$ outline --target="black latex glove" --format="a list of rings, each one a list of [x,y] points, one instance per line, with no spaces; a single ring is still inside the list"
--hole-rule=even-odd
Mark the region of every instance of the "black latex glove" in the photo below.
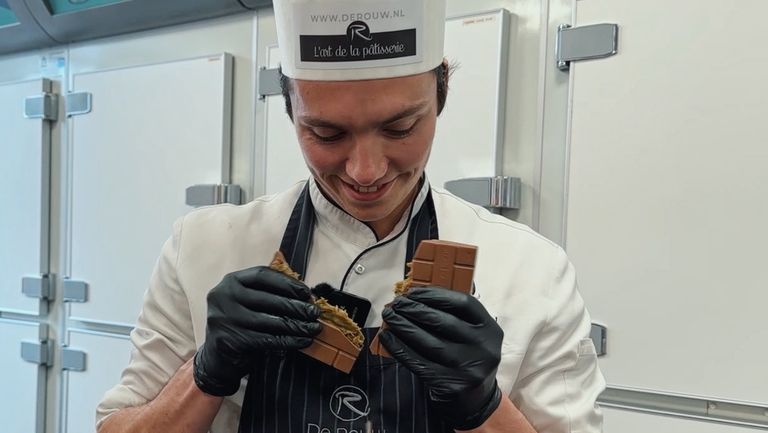
[[[501,393],[496,382],[496,373],[500,361],[503,332],[494,319],[473,296],[440,288],[415,288],[405,296],[396,298],[390,306],[384,309],[382,316],[388,327],[380,334],[380,341],[393,357],[410,369],[427,386],[431,405],[443,418],[450,427],[460,430],[468,430],[481,426],[497,408],[501,400]]]
[[[254,359],[270,351],[294,350],[308,347],[312,342],[312,338],[321,331],[321,325],[317,320],[320,314],[319,308],[310,303],[310,289],[302,283],[267,267],[255,267],[226,275],[223,279],[207,296],[208,313],[205,343],[197,351],[194,361],[194,376],[197,386],[205,393],[216,396],[233,395],[239,387],[241,379],[249,372]]]

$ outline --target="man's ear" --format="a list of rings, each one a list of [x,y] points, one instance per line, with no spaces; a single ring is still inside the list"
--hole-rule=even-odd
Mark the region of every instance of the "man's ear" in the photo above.
[[[448,88],[449,84],[450,74],[451,76],[451,70],[450,65],[447,58],[444,58],[442,62],[441,66],[443,69],[445,76],[445,80],[446,88]]]
[[[438,84],[437,93],[437,98],[438,106],[437,114],[439,117],[444,108],[447,101],[449,86],[449,77],[452,71],[452,67],[446,58],[444,58],[441,64],[434,71],[436,72]]]

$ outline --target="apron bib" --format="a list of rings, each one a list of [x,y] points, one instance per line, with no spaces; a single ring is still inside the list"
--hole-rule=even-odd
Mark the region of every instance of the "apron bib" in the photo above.
[[[429,409],[427,392],[418,378],[405,367],[394,360],[370,354],[368,344],[378,332],[378,328],[364,328],[366,341],[352,372],[348,375],[298,352],[270,353],[257,362],[249,376],[240,419],[239,433],[444,433],[453,432]],[[307,265],[315,221],[314,207],[309,196],[309,183],[307,183],[293,210],[281,243],[281,249],[292,269],[303,276]],[[424,203],[410,223],[404,268],[404,275],[420,240],[438,239],[438,228],[432,195],[430,191]]]

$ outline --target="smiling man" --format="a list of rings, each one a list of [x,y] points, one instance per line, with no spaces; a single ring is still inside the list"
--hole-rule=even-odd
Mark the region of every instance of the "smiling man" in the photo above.
[[[604,387],[589,334],[590,320],[576,286],[574,271],[561,248],[527,228],[470,204],[430,184],[425,173],[440,112],[446,102],[449,68],[443,57],[444,0],[274,0],[279,40],[283,55],[283,94],[311,177],[280,194],[259,198],[244,206],[219,206],[196,210],[177,222],[155,269],[132,339],[135,351],[120,383],[105,396],[98,409],[99,433],[161,431],[165,432],[326,433],[375,432],[443,433],[455,431],[548,433],[599,432],[602,420],[595,400]],[[344,374],[298,351],[309,346],[321,330],[318,307],[311,303],[312,288],[326,282],[336,299],[354,295],[370,305],[370,314],[362,318],[366,343],[350,374]],[[472,296],[435,287],[419,288],[393,300],[392,285],[402,278],[420,240],[443,239],[479,246]],[[276,250],[281,250],[303,283],[265,267]],[[393,358],[371,354],[367,345],[385,322],[380,341]]]
[[[338,82],[328,82],[296,80],[290,83],[289,97],[292,115],[303,154],[314,179],[325,196],[358,220],[367,223],[381,239],[389,234],[413,201],[429,155],[435,130],[437,116],[436,83],[435,74],[429,72],[397,79]]]

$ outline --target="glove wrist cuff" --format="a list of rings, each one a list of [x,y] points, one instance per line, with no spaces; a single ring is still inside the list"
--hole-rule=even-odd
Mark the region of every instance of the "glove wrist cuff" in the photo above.
[[[501,391],[496,383],[494,381],[494,390],[489,396],[487,401],[483,403],[476,412],[460,420],[454,420],[455,422],[451,423],[451,427],[456,430],[471,430],[480,427],[496,410],[499,406],[501,401],[502,395]]]
[[[198,351],[193,362],[193,375],[195,383],[200,390],[209,395],[219,397],[223,397],[230,396],[236,393],[240,385],[240,381],[239,379],[233,382],[223,383],[222,381],[212,377],[207,374],[199,361],[200,351]]]

